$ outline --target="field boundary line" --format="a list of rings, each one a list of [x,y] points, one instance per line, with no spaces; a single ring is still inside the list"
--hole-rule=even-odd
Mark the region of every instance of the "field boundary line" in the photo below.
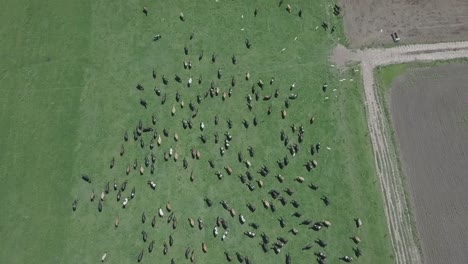
[[[336,49],[332,59],[337,61],[338,67],[344,67],[347,62],[360,62],[361,66],[365,98],[364,103],[366,108],[369,132],[371,139],[376,167],[383,195],[386,215],[394,253],[395,264],[423,264],[423,252],[418,246],[414,221],[410,212],[412,208],[406,193],[404,181],[398,166],[398,157],[395,146],[391,139],[389,128],[386,124],[385,107],[378,93],[374,73],[376,67],[394,64],[423,61],[438,61],[464,58],[468,58],[468,41],[459,41],[457,42],[447,42],[432,44],[422,44],[406,45],[389,48],[374,48],[363,50],[348,50],[344,47],[339,45]]]

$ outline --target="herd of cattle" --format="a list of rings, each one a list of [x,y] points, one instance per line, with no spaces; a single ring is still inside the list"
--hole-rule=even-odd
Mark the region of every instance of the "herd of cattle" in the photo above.
[[[288,242],[304,229],[310,229],[316,231],[332,228],[332,221],[323,219],[314,221],[306,217],[307,212],[300,212],[301,202],[295,192],[316,191],[320,188],[304,176],[299,176],[289,179],[279,173],[289,165],[291,159],[297,158],[299,151],[306,153],[300,157],[307,157],[303,164],[305,173],[314,171],[319,165],[317,160],[321,154],[321,142],[309,142],[306,147],[306,127],[316,126],[317,121],[314,115],[304,122],[308,125],[294,124],[289,128],[279,128],[278,148],[284,148],[284,154],[275,161],[278,168],[262,164],[255,170],[256,156],[255,146],[248,146],[246,156],[241,150],[237,154],[238,165],[221,165],[212,158],[203,158],[200,149],[192,148],[182,151],[171,146],[165,150],[163,141],[180,142],[178,129],[200,131],[199,144],[207,145],[212,144],[221,159],[230,149],[234,135],[232,127],[243,126],[245,133],[256,133],[246,129],[252,126],[256,127],[274,117],[287,119],[290,107],[298,97],[298,88],[295,81],[285,88],[275,87],[275,77],[265,82],[261,79],[253,80],[254,73],[248,71],[240,77],[229,76],[230,87],[222,91],[215,83],[225,78],[221,64],[211,80],[206,85],[201,76],[195,82],[190,75],[187,81],[175,73],[173,78],[159,74],[157,70],[152,71],[153,83],[161,81],[160,87],[166,87],[171,83],[189,89],[203,90],[205,86],[210,87],[188,100],[189,117],[177,120],[174,116],[185,108],[184,97],[177,91],[172,102],[170,94],[162,88],[154,88],[153,98],[147,99],[143,98],[144,85],[137,83],[135,87],[140,96],[139,102],[142,107],[159,111],[169,109],[174,120],[171,128],[160,127],[157,115],[152,113],[147,124],[140,119],[132,131],[125,131],[120,149],[119,158],[111,157],[109,168],[114,169],[116,162],[129,163],[122,175],[125,179],[119,182],[115,179],[112,186],[110,181],[96,195],[93,189],[89,198],[91,202],[97,201],[97,209],[101,212],[108,195],[114,190],[116,200],[125,209],[135,197],[136,188],[127,188],[129,181],[137,178],[127,178],[129,174],[156,175],[158,154],[162,162],[173,160],[173,166],[182,166],[179,170],[190,168],[187,157],[181,157],[178,153],[190,153],[193,160],[202,163],[220,180],[224,180],[224,174],[231,175],[236,171],[246,171],[238,175],[240,182],[248,188],[237,192],[261,190],[267,196],[259,197],[257,203],[274,214],[277,210],[276,203],[286,206],[292,206],[293,214],[287,217],[281,215],[276,219],[286,235],[271,239],[268,234],[268,230],[261,231],[261,223],[248,222],[245,215],[235,210],[226,200],[214,201],[209,197],[200,197],[210,210],[226,210],[232,219],[239,219],[232,222],[219,216],[215,219],[212,234],[223,242],[229,235],[231,225],[245,225],[245,237],[252,239],[259,239],[259,249],[266,253],[271,252],[278,254],[287,247]],[[247,85],[251,87],[245,95],[245,111],[254,117],[236,123],[229,118],[229,113],[219,112],[211,116],[211,120],[200,120],[199,114],[214,105],[206,101],[220,98],[224,102],[243,89],[235,87]],[[154,229],[158,218],[166,220],[172,230],[176,231],[180,221],[169,202],[162,208],[158,208],[156,214],[148,221]],[[324,249],[329,245],[325,240],[318,239],[313,243],[304,244],[301,250],[305,251],[317,247],[315,254],[318,263],[327,263],[327,256]],[[132,139],[128,134],[133,134],[134,146],[148,151],[148,155],[141,159],[124,160],[126,151]],[[192,262],[196,262],[196,252],[208,253],[208,246],[206,242],[200,241],[199,246],[187,247],[183,257]],[[151,254],[155,246],[155,240],[149,240],[147,232],[141,231],[141,238],[148,246],[136,254],[136,261],[142,262],[146,254]],[[225,259],[230,262],[236,259],[241,263],[252,264],[254,259],[239,252],[224,251]],[[182,52],[188,58],[181,63],[184,69],[191,72],[197,65],[190,60],[191,49],[186,44]],[[201,230],[206,227],[202,216],[196,219],[190,218],[180,223]],[[362,253],[359,247],[360,237],[354,236],[350,239],[354,244],[354,256],[359,257]],[[154,190],[166,187],[159,185],[155,177],[146,178],[148,187]],[[161,244],[165,256],[175,242],[171,234],[167,242]],[[276,181],[285,188],[267,190],[270,181]],[[254,214],[257,209],[253,201],[246,204],[246,210]],[[284,100],[280,109],[275,109],[269,100]],[[206,126],[215,126],[217,130],[212,137],[206,133]],[[267,112],[261,112],[254,104],[268,104]],[[323,206],[331,206],[331,201],[328,196],[322,195]],[[241,62],[234,53],[229,60],[235,66]],[[92,184],[91,176],[82,173],[82,180]],[[284,255],[286,264],[292,264],[292,256],[288,253]],[[208,63],[217,64],[217,54],[213,53]],[[352,256],[345,255],[340,259],[346,262],[354,261]],[[247,38],[244,43],[246,49],[251,49],[252,41]],[[140,217],[143,224],[147,223],[147,217],[144,211]],[[199,52],[197,63],[203,63],[203,52]],[[188,180],[194,182],[196,173],[192,170]],[[116,229],[121,222],[118,216],[113,223]],[[183,23],[187,23],[184,14],[180,13],[179,18]],[[361,219],[355,218],[357,229],[362,225]],[[73,211],[77,210],[78,200],[72,202]],[[292,14],[294,9],[288,4],[285,10]],[[101,257],[102,262],[107,261],[107,250]],[[155,35],[153,41],[162,41],[161,35]],[[151,12],[145,7],[142,11],[147,17]],[[288,223],[294,223],[291,229],[285,229]],[[256,18],[260,12],[256,8],[253,13]],[[340,8],[336,5],[333,12],[340,12]],[[302,10],[298,10],[297,16],[303,17]],[[186,142],[183,146],[192,145],[196,142]],[[297,190],[287,184],[297,184]],[[326,82],[322,87],[324,93],[327,88]],[[329,27],[325,22],[322,26],[325,30]],[[187,39],[192,40],[195,34],[191,34]],[[171,259],[171,264],[175,263],[175,259]]]

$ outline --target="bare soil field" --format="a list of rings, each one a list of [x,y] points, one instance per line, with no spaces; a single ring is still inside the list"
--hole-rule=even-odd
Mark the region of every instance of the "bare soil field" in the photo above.
[[[468,90],[465,85],[468,81],[468,65],[453,64],[427,68],[413,69],[396,80],[391,91],[390,108],[401,157],[403,172],[407,177],[415,208],[416,225],[420,235],[425,263],[468,263],[468,203],[468,191],[468,179],[467,175],[468,167]]]
[[[344,18],[345,32],[352,48],[374,45],[387,44],[392,42],[390,34],[396,31],[401,39],[401,43],[407,44],[412,43],[431,43],[445,41],[457,41],[465,39],[468,34],[468,1],[464,0],[355,0],[342,0],[341,2],[344,8]]]

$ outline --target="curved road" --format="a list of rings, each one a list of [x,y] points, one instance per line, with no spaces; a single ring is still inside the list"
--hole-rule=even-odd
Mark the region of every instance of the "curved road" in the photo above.
[[[375,67],[385,65],[417,61],[425,61],[446,60],[460,58],[468,58],[468,41],[446,43],[409,45],[383,49],[372,49],[351,51],[341,46],[336,47],[333,57],[337,64],[342,66],[348,61],[357,61],[361,63],[365,96],[365,101],[368,117],[368,126],[372,142],[377,171],[384,196],[385,210],[395,257],[395,263],[400,264],[419,264],[424,262],[416,241],[416,231],[409,216],[410,206],[407,201],[402,178],[398,168],[397,153],[391,141],[390,135],[385,123],[384,109],[376,90],[373,72]]]

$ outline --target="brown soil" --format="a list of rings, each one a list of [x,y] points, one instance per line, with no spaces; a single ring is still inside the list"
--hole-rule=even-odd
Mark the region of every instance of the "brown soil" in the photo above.
[[[345,32],[350,42],[350,46],[354,48],[373,45],[392,43],[391,32],[398,32],[402,44],[414,43],[430,43],[444,41],[457,41],[465,39],[468,34],[468,1],[464,0],[391,0],[387,1],[377,0],[341,0],[344,10],[344,14]]]
[[[423,69],[412,70],[397,80],[391,92],[391,112],[398,142],[404,171],[409,180],[409,184],[414,200],[417,228],[421,237],[424,255],[425,263],[467,263],[468,255],[468,183],[468,92],[466,85],[468,81],[468,65],[455,64]]]

